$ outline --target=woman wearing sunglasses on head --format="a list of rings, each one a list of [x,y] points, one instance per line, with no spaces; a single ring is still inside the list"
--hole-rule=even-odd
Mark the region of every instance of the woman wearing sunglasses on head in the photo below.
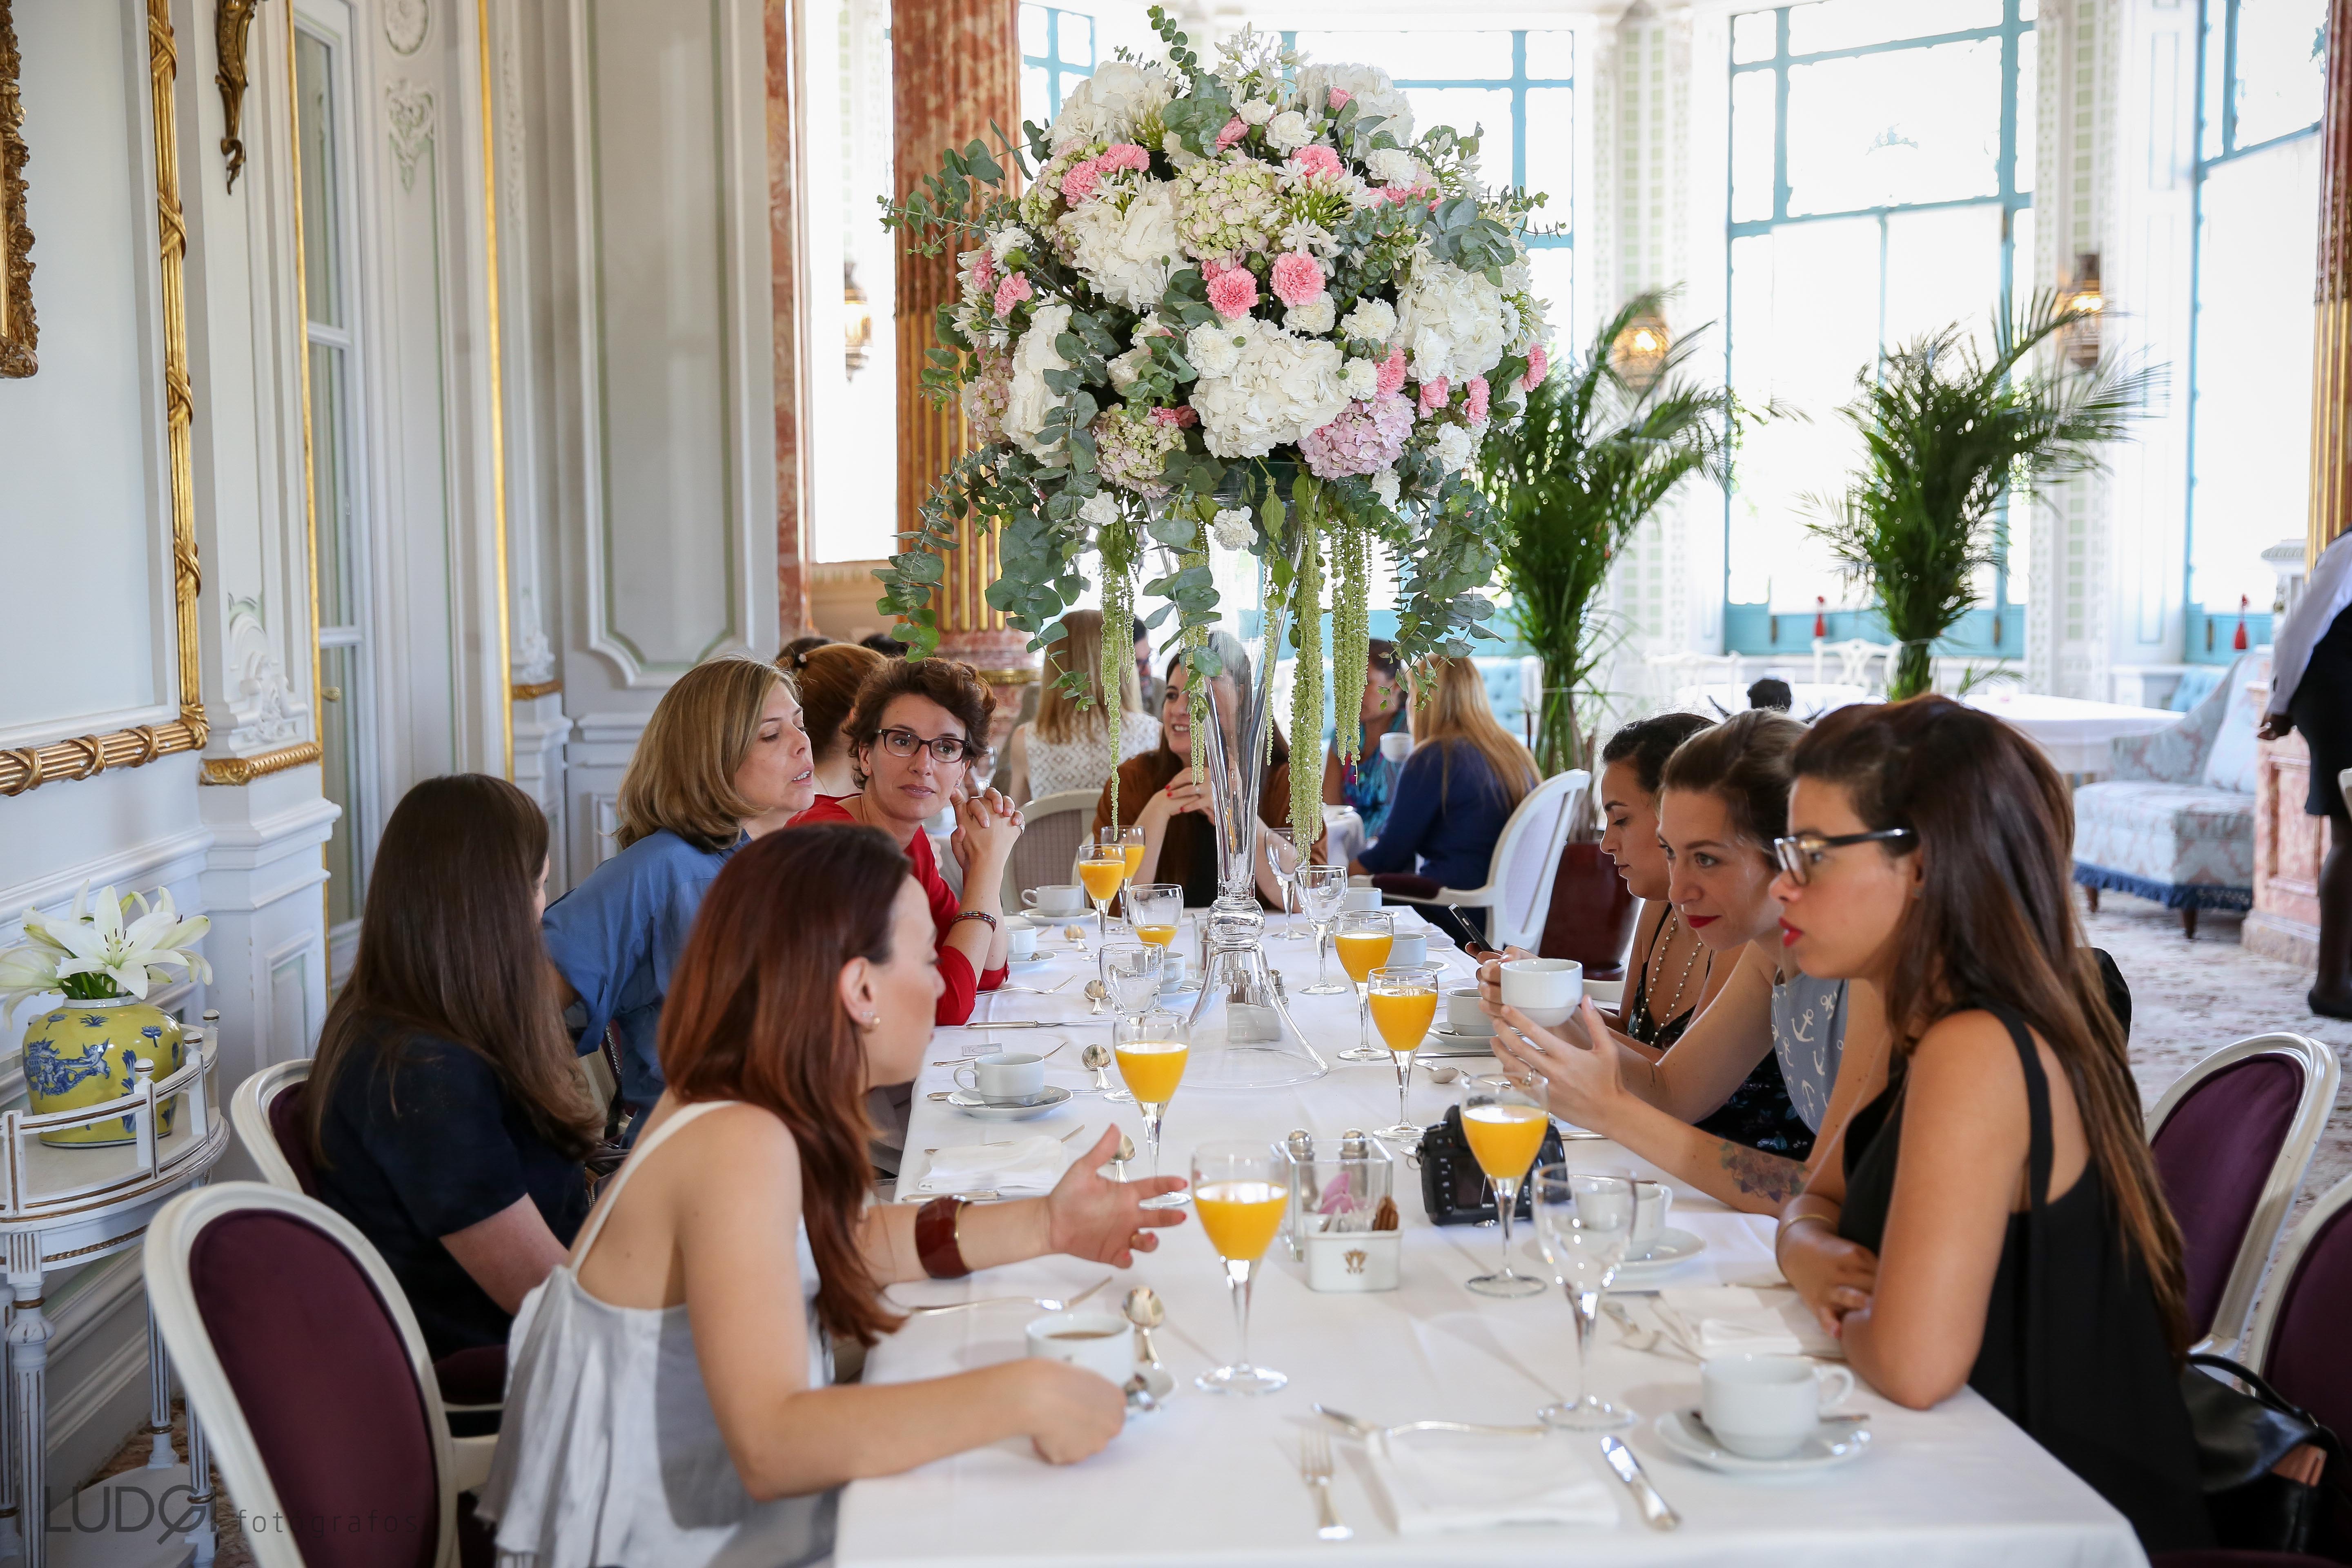
[[[1833,712],[1798,748],[1783,871],[1777,882],[1788,949],[1809,973],[1870,981],[1886,999],[1894,1045],[1887,1089],[1851,1118],[1841,1159],[1824,1163],[1784,1210],[1777,1247],[1781,1268],[1870,1384],[1902,1405],[1925,1409],[1969,1384],[2125,1513],[2150,1552],[2210,1543],[2195,1445],[2177,1376],[2189,1340],[2179,1232],[2158,1184],[2119,1023],[2094,954],[2080,947],[2069,884],[2073,818],[2067,787],[2032,743],[2004,723],[1939,696]]]
[[[948,1026],[970,1021],[979,991],[997,989],[1006,976],[1007,938],[1003,930],[1002,883],[1007,861],[1023,827],[1021,814],[996,790],[969,795],[966,774],[972,760],[983,756],[994,700],[973,669],[959,661],[937,658],[884,663],[865,679],[844,729],[850,742],[852,770],[862,793],[835,799],[824,797],[793,820],[795,826],[824,821],[848,821],[881,829],[906,852],[935,921],[942,988],[937,1006],[936,1022]],[[945,806],[953,808],[957,825],[951,843],[963,874],[961,898],[944,880],[924,826]]]

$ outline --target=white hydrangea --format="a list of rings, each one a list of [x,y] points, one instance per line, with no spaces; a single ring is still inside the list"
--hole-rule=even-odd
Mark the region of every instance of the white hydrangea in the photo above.
[[[1350,399],[1354,401],[1369,401],[1376,396],[1378,388],[1378,367],[1371,360],[1358,358],[1348,361],[1343,374],[1343,384]]]
[[[1303,114],[1294,110],[1276,114],[1265,125],[1266,141],[1276,149],[1286,153],[1304,146],[1314,140],[1315,132]]]
[[[1483,276],[1435,259],[1424,252],[1415,259],[1398,297],[1396,329],[1416,381],[1447,378],[1457,384],[1492,370],[1501,358],[1515,323],[1508,321],[1500,289]]]
[[[1254,540],[1254,521],[1248,510],[1221,509],[1215,513],[1212,526],[1216,544],[1224,549],[1235,552],[1247,551]]]
[[[1176,226],[1172,186],[1164,181],[1143,182],[1125,196],[1111,195],[1080,204],[1057,220],[1057,226],[1069,244],[1070,263],[1104,296],[1124,308],[1145,312],[1157,306],[1182,255]]]
[[[1244,100],[1235,109],[1234,113],[1249,126],[1265,125],[1276,114],[1276,107],[1270,100],[1252,98]]]
[[[1284,324],[1292,331],[1313,335],[1328,334],[1334,326],[1335,308],[1328,291],[1314,299],[1287,309],[1284,317]]]
[[[1114,388],[1123,395],[1129,392],[1150,360],[1150,350],[1139,345],[1108,361],[1105,367]]]
[[[1210,453],[1222,458],[1264,457],[1278,446],[1296,442],[1337,416],[1348,405],[1342,351],[1327,339],[1301,337],[1261,319],[1248,317],[1233,324],[1234,335],[1244,340],[1233,369],[1223,374],[1202,376],[1191,395]]]
[[[1360,300],[1340,322],[1340,329],[1346,337],[1386,344],[1396,326],[1396,311],[1387,301],[1374,298],[1367,298]]]
[[[1173,170],[1180,174],[1203,161],[1200,154],[1194,153],[1185,147],[1180,135],[1175,132],[1168,132],[1162,136],[1161,151],[1168,158]]]
[[[1014,350],[1009,395],[1003,423],[1006,436],[1033,454],[1044,454],[1050,447],[1038,438],[1047,416],[1063,400],[1045,384],[1045,373],[1070,368],[1055,347],[1055,339],[1067,329],[1072,313],[1069,305],[1057,300],[1038,306]]]
[[[1448,424],[1440,427],[1431,445],[1442,466],[1447,472],[1458,472],[1469,464],[1475,449],[1475,442],[1470,431],[1462,426]]]
[[[1410,153],[1402,149],[1376,149],[1367,156],[1366,165],[1372,177],[1383,185],[1405,188],[1420,187],[1430,176],[1428,166]]]
[[[1175,84],[1164,67],[1115,59],[1097,66],[1092,75],[1078,81],[1066,96],[1050,131],[1050,144],[1055,153],[1088,142],[1126,139],[1142,121],[1164,108],[1175,97]]]
[[[1078,509],[1081,520],[1097,530],[1113,525],[1119,521],[1119,510],[1112,496],[1107,491],[1098,490],[1082,503]]]
[[[1031,242],[1028,233],[1019,225],[1008,224],[1000,226],[989,235],[989,247],[997,261],[1002,262],[1014,250],[1028,248]]]
[[[1397,509],[1400,494],[1400,483],[1396,470],[1392,468],[1378,471],[1371,478],[1372,488],[1383,505],[1392,512]]]
[[[1380,117],[1385,121],[1378,127],[1401,144],[1413,142],[1414,121],[1410,100],[1385,71],[1361,64],[1307,65],[1298,75],[1299,99],[1318,110],[1325,106],[1328,89],[1336,87],[1352,95],[1360,121]]]
[[[1221,376],[1231,374],[1239,362],[1242,342],[1245,335],[1237,323],[1212,321],[1194,326],[1186,337],[1185,356],[1202,377]]]

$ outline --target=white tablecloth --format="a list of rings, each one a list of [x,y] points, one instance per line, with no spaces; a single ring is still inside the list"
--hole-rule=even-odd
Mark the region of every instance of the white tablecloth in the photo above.
[[[1577,1386],[1572,1317],[1559,1291],[1500,1302],[1468,1293],[1460,1281],[1494,1266],[1499,1242],[1492,1228],[1430,1226],[1409,1164],[1397,1171],[1406,1228],[1402,1289],[1383,1294],[1313,1294],[1280,1241],[1258,1271],[1252,1342],[1254,1359],[1290,1376],[1280,1393],[1248,1399],[1196,1393],[1192,1376],[1232,1359],[1237,1344],[1220,1267],[1193,1221],[1161,1234],[1162,1247],[1124,1274],[1066,1258],[1042,1259],[970,1279],[894,1287],[905,1303],[1022,1292],[1060,1297],[1116,1275],[1094,1300],[1112,1307],[1131,1284],[1150,1283],[1168,1308],[1158,1344],[1178,1388],[1160,1413],[1134,1419],[1106,1451],[1074,1468],[1045,1467],[1023,1441],[1003,1444],[847,1489],[840,1511],[837,1559],[845,1567],[955,1563],[1241,1565],[1284,1563],[1801,1563],[1810,1568],[2118,1567],[2144,1561],[2123,1518],[1970,1391],[1919,1414],[1863,1391],[1875,1442],[1856,1464],[1798,1480],[1760,1483],[1706,1472],[1672,1456],[1651,1429],[1658,1415],[1696,1403],[1696,1366],[1625,1349],[1603,1319],[1596,1386],[1642,1417],[1624,1436],[1685,1524],[1671,1534],[1650,1530],[1612,1479],[1619,1522],[1605,1531],[1513,1527],[1457,1538],[1400,1538],[1359,1446],[1333,1431],[1338,1510],[1357,1535],[1346,1545],[1318,1542],[1311,1498],[1296,1473],[1297,1445],[1317,1401],[1383,1423],[1431,1417],[1514,1424]],[[1288,1089],[1179,1092],[1166,1117],[1165,1170],[1181,1175],[1195,1143],[1232,1136],[1272,1141],[1304,1126],[1324,1145],[1345,1128],[1388,1125],[1398,1103],[1391,1067],[1336,1063],[1327,1078]],[[867,1382],[899,1382],[947,1374],[1020,1356],[1029,1308],[1003,1305],[909,1323],[870,1352]],[[1136,1109],[1087,1097],[1030,1124],[983,1125],[923,1096],[950,1083],[950,1068],[926,1068],[907,1138],[908,1179],[920,1177],[924,1149],[1118,1121],[1143,1146]],[[1693,1285],[1773,1279],[1769,1223],[1683,1191],[1669,1222],[1705,1238],[1708,1248],[1664,1282]],[[1288,981],[1296,1016],[1328,1058],[1356,1038],[1352,998],[1299,998],[1314,965],[1310,942],[1269,945]],[[1070,1019],[1084,1012],[1064,995],[1000,997],[999,1016]],[[1592,1167],[1658,1173],[1605,1142],[1570,1142],[1570,1160]],[[1089,1079],[1074,1058],[1108,1030],[1075,1026],[1049,1078],[1076,1089]],[[1414,1120],[1434,1121],[1454,1096],[1415,1073]],[[976,1031],[940,1033],[927,1061],[987,1048]],[[1596,1441],[1579,1436],[1563,1447],[1605,1479]],[[1519,1231],[1522,1272],[1541,1269]],[[996,1037],[1004,1045],[1037,1043],[1026,1030]],[[1055,963],[1044,984],[1078,968]]]
[[[2175,712],[2021,691],[2006,690],[1970,695],[1963,700],[1971,706],[2006,721],[2041,746],[2057,770],[2063,773],[2103,774],[2108,771],[2110,741],[2154,733],[2180,722],[2184,716]]]

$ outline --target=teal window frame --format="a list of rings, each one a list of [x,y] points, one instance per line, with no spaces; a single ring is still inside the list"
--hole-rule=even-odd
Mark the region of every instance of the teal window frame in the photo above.
[[[1724,366],[1729,381],[1738,325],[1732,311],[1732,241],[1784,227],[1822,221],[1876,217],[1881,247],[1879,316],[1880,355],[1884,355],[1886,222],[1895,214],[1997,205],[2001,208],[2000,300],[2004,306],[2015,296],[2015,213],[2034,207],[2033,194],[2016,189],[2020,118],[2018,97],[2021,41],[2038,23],[2023,15],[2026,0],[2005,0],[2000,24],[1799,55],[1790,53],[1789,5],[1754,8],[1774,15],[1774,53],[1764,60],[1730,63],[1727,87],[1727,158],[1735,154],[1738,126],[1731,109],[1739,77],[1762,71],[1775,74],[1772,217],[1735,221],[1729,180],[1725,190],[1726,233]],[[2002,41],[2000,139],[1995,195],[1934,202],[1901,203],[1791,216],[1789,211],[1788,148],[1789,71],[1794,66],[1996,38]],[[1731,486],[1724,490],[1723,647],[1727,653],[1767,657],[1809,651],[1814,611],[1773,611],[1769,604],[1737,603],[1730,595]],[[2009,599],[2005,522],[2000,526],[2001,563],[1996,567],[1992,606],[1971,608],[1930,651],[1937,657],[2022,658],[2026,618]],[[1864,639],[1891,644],[1894,640],[1876,608],[1828,613],[1827,640]],[[1800,623],[1784,642],[1783,623]]]
[[[1024,1],[1020,10],[1043,12],[1046,26],[1045,52],[1043,57],[1023,54],[1023,67],[1044,69],[1047,84],[1047,120],[1058,114],[1067,85],[1088,78],[1099,63],[1096,18],[1089,14]],[[1064,22],[1085,25],[1089,63],[1082,68],[1064,60],[1060,47]]]

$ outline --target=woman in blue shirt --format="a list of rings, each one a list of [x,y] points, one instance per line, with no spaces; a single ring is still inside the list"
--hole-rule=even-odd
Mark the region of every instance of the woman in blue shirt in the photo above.
[[[1443,888],[1471,889],[1485,886],[1496,843],[1512,811],[1539,780],[1531,754],[1495,720],[1481,674],[1469,658],[1440,658],[1424,668],[1424,681],[1433,681],[1433,689],[1413,716],[1415,749],[1400,773],[1383,827],[1349,869],[1359,875],[1418,871]]]
[[[814,759],[793,686],[773,665],[730,656],[689,668],[664,695],[646,725],[620,785],[615,853],[547,910],[542,923],[549,957],[585,1016],[578,1039],[582,1053],[595,1049],[611,1025],[621,1036],[621,1099],[634,1110],[653,1105],[664,1089],[656,1040],[661,1007],[705,891],[758,817],[782,823],[814,803]]]

